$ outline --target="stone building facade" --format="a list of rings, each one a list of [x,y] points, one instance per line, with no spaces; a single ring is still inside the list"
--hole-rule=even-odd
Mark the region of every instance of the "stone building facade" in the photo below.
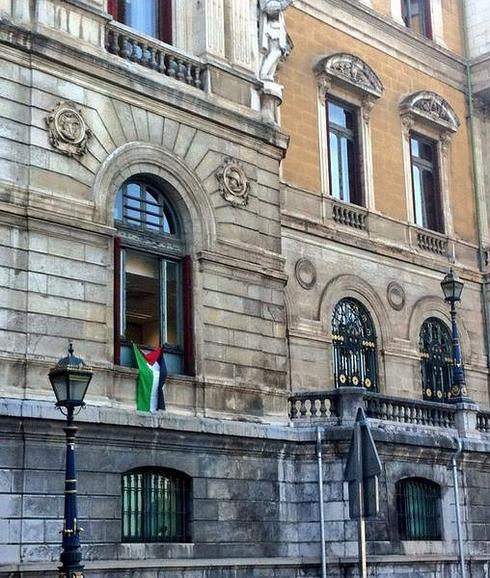
[[[99,0],[0,0],[1,75],[0,192],[1,285],[0,344],[0,576],[51,576],[58,560],[63,507],[64,448],[61,417],[55,408],[47,374],[71,341],[94,371],[85,409],[78,414],[79,505],[86,576],[205,577],[267,577],[320,576],[319,492],[316,449],[317,427],[322,435],[328,576],[356,575],[356,523],[349,519],[344,466],[357,407],[365,407],[382,460],[380,515],[368,523],[369,564],[374,576],[456,576],[458,555],[451,463],[460,438],[464,451],[458,463],[466,557],[473,577],[489,575],[490,430],[486,309],[486,223],[484,184],[473,176],[480,158],[472,153],[465,85],[468,73],[462,13],[456,0],[433,0],[421,19],[404,3],[386,0],[306,0],[286,1],[210,0],[148,3],[160,7],[151,20],[131,11],[131,2]],[[451,323],[438,283],[452,265],[466,284],[458,317],[470,403],[443,403],[447,390],[421,387],[421,331],[427,319],[441,329]],[[136,411],[136,371],[128,353],[131,339],[143,345],[165,344],[169,367],[164,412],[147,413]],[[155,530],[140,506],[128,509],[136,484],[159,478],[183,483],[182,512],[169,515],[186,526],[178,536],[167,527]],[[404,479],[434,490],[435,528],[430,539],[401,523],[400,500]],[[339,362],[355,360],[353,352],[338,356],[342,332],[332,324],[339,302],[359,313],[371,336],[363,344],[362,371],[341,372]],[[428,206],[424,180],[419,197],[413,197],[413,139],[433,151],[432,165],[423,165],[437,182],[438,205]],[[336,168],[358,171],[349,186],[333,171],[334,110],[350,120],[335,133],[356,145]],[[141,515],[145,532],[133,521]]]

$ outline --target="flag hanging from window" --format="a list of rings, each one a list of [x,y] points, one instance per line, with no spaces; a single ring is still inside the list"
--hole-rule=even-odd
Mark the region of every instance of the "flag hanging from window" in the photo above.
[[[167,374],[167,370],[164,357],[163,346],[144,354],[134,342],[132,345],[135,358],[139,372],[137,382],[136,394],[137,410],[142,411],[152,412],[165,409],[164,391]]]

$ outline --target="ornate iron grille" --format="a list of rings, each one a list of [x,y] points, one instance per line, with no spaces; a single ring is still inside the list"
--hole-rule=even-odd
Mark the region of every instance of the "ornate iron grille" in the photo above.
[[[408,478],[397,483],[397,507],[399,526],[400,540],[441,540],[440,505],[440,487],[433,482],[420,478]]]
[[[443,402],[447,400],[451,389],[452,367],[452,347],[451,336],[447,327],[438,318],[429,318],[423,323],[420,334],[419,343],[421,358],[421,374],[423,393],[424,400]]]
[[[190,480],[184,475],[171,471],[138,470],[123,474],[122,525],[122,540],[128,542],[190,542],[189,519]]]
[[[368,312],[357,300],[346,298],[338,302],[334,310],[332,322],[332,332],[335,379],[336,387],[347,386],[365,387],[373,391],[377,391],[376,346],[376,336],[373,324]]]

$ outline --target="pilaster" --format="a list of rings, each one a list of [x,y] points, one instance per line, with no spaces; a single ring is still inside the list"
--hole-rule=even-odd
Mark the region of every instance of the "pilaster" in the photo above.
[[[206,57],[216,57],[221,59],[225,59],[225,29],[224,6],[224,0],[203,0],[196,2],[195,23],[194,31],[195,37],[195,51],[197,56]]]
[[[229,56],[231,63],[242,67],[248,70],[254,71],[256,67],[256,52],[257,28],[256,19],[253,18],[253,12],[256,11],[256,3],[252,0],[226,0],[229,14],[229,23],[228,32],[229,36],[228,43],[230,48],[230,52]],[[251,41],[255,39],[255,44]]]

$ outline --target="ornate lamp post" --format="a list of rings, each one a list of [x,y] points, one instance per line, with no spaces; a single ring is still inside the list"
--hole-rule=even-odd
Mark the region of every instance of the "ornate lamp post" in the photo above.
[[[464,285],[459,279],[458,275],[451,269],[440,284],[446,301],[450,304],[451,308],[450,312],[451,316],[452,334],[452,356],[453,360],[452,371],[452,384],[449,401],[453,403],[468,401],[465,379],[464,367],[462,361],[461,349],[456,320],[456,310],[455,306],[456,302],[460,301]]]
[[[80,549],[80,529],[77,518],[77,501],[75,453],[75,437],[78,429],[73,422],[75,408],[84,406],[84,398],[93,373],[89,367],[85,365],[83,359],[74,356],[73,346],[70,342],[67,356],[59,360],[57,364],[49,371],[49,378],[57,400],[56,405],[67,418],[67,424],[64,429],[66,436],[66,464],[63,536],[62,541],[62,552],[60,556],[59,578],[83,578],[83,567],[81,563],[82,557]]]

